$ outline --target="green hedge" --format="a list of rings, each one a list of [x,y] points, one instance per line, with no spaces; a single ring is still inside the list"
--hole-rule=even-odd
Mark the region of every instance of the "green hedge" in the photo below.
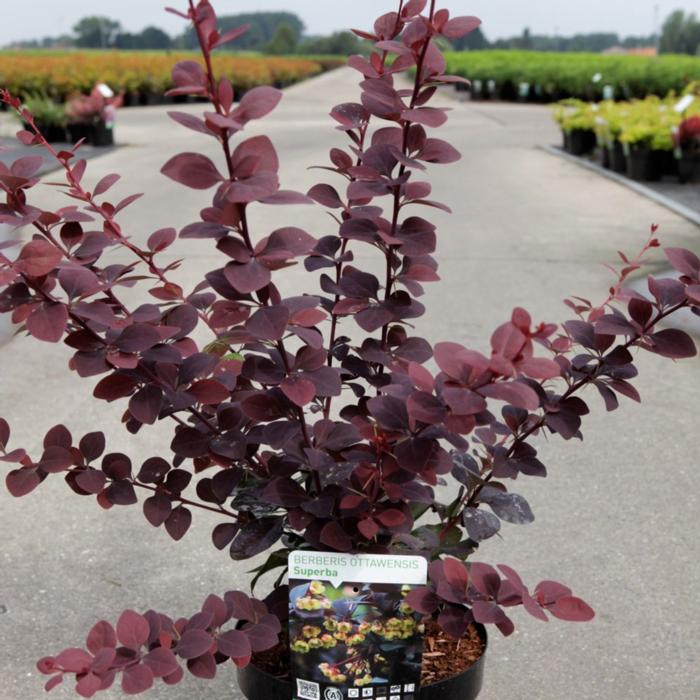
[[[690,82],[700,80],[700,57],[668,55],[653,57],[629,55],[609,55],[585,53],[562,53],[519,51],[466,51],[447,53],[448,73],[456,74],[483,83],[484,89],[489,81],[495,81],[496,94],[490,96],[505,99],[513,99],[518,96],[518,86],[522,83],[530,83],[532,95],[546,101],[558,100],[570,97],[592,100],[602,99],[604,85],[613,85],[617,99],[643,98],[649,95],[666,96],[670,91],[682,92]],[[602,77],[596,82],[592,79],[598,74]]]

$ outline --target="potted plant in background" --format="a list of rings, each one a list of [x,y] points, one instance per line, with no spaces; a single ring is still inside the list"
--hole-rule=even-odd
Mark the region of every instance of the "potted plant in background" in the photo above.
[[[562,129],[565,150],[572,155],[581,156],[592,152],[596,146],[596,130],[597,106],[577,99],[569,99],[561,102],[556,107],[554,115],[555,119]]]
[[[674,142],[678,158],[679,180],[684,183],[700,181],[700,115],[694,115],[684,120],[674,133]]]
[[[110,146],[114,144],[114,130],[116,110],[123,104],[123,95],[116,95],[106,84],[98,83],[93,89],[90,95],[75,95],[70,98],[67,104],[66,109],[68,116],[68,128],[71,138],[74,142],[84,139],[91,145],[98,147]]]
[[[68,119],[66,112],[65,105],[59,104],[47,95],[43,93],[35,93],[24,97],[23,103],[25,108],[32,114],[38,127],[50,143],[67,142],[66,126]]]
[[[524,525],[534,518],[528,503],[507,485],[518,476],[546,476],[533,441],[546,434],[575,439],[588,409],[582,390],[595,387],[611,411],[622,396],[638,400],[632,351],[639,348],[673,360],[694,356],[697,348],[687,333],[658,326],[679,310],[700,308],[700,260],[688,250],[666,250],[677,278],[649,281],[650,298],[623,289],[624,281],[659,243],[654,234],[637,258],[626,258],[618,279],[601,305],[569,301],[576,318],[564,324],[535,324],[520,307],[494,331],[488,356],[448,341],[432,345],[409,330],[425,310],[419,301],[425,283],[437,281],[436,227],[420,214],[448,206],[432,199],[423,170],[460,159],[452,144],[428,134],[447,122],[447,110],[429,104],[438,85],[452,83],[435,38],[458,39],[480,24],[474,17],[454,17],[425,0],[403,2],[360,36],[376,46],[370,57],[352,56],[348,64],[360,74],[361,100],[338,105],[330,112],[340,133],[328,166],[334,180],[316,185],[305,195],[280,188],[277,153],[267,136],[241,137],[245,125],[272,112],[282,95],[273,88],[254,88],[235,104],[233,85],[212,72],[211,52],[242,34],[244,27],[220,35],[210,2],[202,0],[181,15],[194,23],[205,63],[183,62],[174,67],[174,93],[208,97],[212,104],[200,118],[173,111],[173,120],[221,144],[221,165],[194,151],[175,155],[162,173],[190,188],[215,191],[212,203],[179,236],[215,245],[222,261],[189,293],[172,276],[177,266],[160,258],[178,236],[174,229],[157,229],[143,247],[124,235],[117,216],[139,196],[110,203],[107,192],[119,177],[113,174],[88,187],[85,162],[73,150],[57,152],[44,139],[30,114],[5,90],[1,100],[20,112],[30,127],[17,135],[23,144],[42,146],[63,170],[74,206],[47,212],[30,202],[41,157],[31,156],[0,170],[1,222],[33,228],[33,238],[12,255],[6,245],[0,254],[0,309],[38,341],[66,343],[74,352],[69,365],[81,377],[102,376],[93,393],[98,400],[125,401],[124,426],[135,434],[160,421],[173,425],[172,456],[156,455],[137,466],[125,454],[109,451],[100,430],[75,438],[65,426],[51,428],[35,458],[11,443],[9,423],[0,419],[0,450],[12,467],[5,482],[13,495],[22,498],[59,473],[78,496],[93,496],[104,509],[141,503],[146,520],[178,540],[187,533],[195,510],[217,516],[212,543],[239,561],[269,552],[255,576],[279,575],[272,593],[261,602],[240,591],[210,596],[189,619],[126,610],[115,625],[99,621],[88,634],[85,649],[71,648],[38,662],[49,689],[74,676],[78,694],[88,698],[118,680],[127,695],[147,690],[158,678],[175,685],[188,672],[209,679],[230,660],[241,669],[241,685],[251,700],[290,697],[288,639],[283,630],[290,610],[288,592],[282,584],[290,550],[419,554],[430,560],[430,584],[410,591],[404,603],[425,617],[427,642],[452,644],[454,663],[426,666],[421,697],[475,698],[481,688],[486,623],[508,636],[515,629],[507,609],[521,605],[537,619],[590,620],[594,612],[566,586],[546,580],[531,590],[512,568],[471,561],[483,542],[498,534],[502,521]],[[272,231],[251,229],[249,210],[266,205],[315,203],[332,211],[338,231],[318,237],[292,226]],[[302,259],[308,272],[320,272],[320,291],[283,298],[272,277]],[[382,280],[353,261],[356,250],[371,249],[385,264]],[[137,284],[150,293],[151,302],[132,307],[122,298],[121,286]],[[438,500],[435,487],[445,479],[454,486],[448,503]],[[132,257],[126,265],[107,262],[113,248]],[[196,327],[211,334],[202,348],[192,338]],[[416,68],[410,87],[397,81],[401,73]]]
[[[669,172],[669,162],[673,156],[673,129],[679,116],[669,106],[657,97],[651,96],[645,99],[633,102],[621,129],[620,140],[627,156],[628,170],[627,174],[631,179],[643,181],[657,181]]]
[[[666,127],[651,123],[637,122],[631,124],[623,129],[620,138],[626,153],[628,167],[627,174],[631,179],[639,181],[658,181],[663,177],[666,154],[673,150],[672,134]]]
[[[611,100],[599,103],[595,121],[595,130],[597,142],[596,157],[601,166],[619,173],[626,173],[627,165],[623,147],[619,140],[624,119],[627,112],[625,104],[621,106]]]
[[[605,111],[605,116],[606,128],[609,166],[612,171],[619,174],[627,174],[627,158],[624,147],[620,140],[620,136],[622,132],[623,126],[629,112],[628,105],[608,102]]]

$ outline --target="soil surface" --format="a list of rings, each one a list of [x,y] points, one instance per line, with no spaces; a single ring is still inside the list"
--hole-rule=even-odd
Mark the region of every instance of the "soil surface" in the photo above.
[[[426,623],[426,630],[421,683],[426,685],[443,681],[469,669],[484,654],[484,642],[473,625],[461,639],[455,639],[444,633],[434,620]],[[252,659],[255,666],[273,676],[285,679],[289,678],[289,657],[288,640],[284,639],[278,646],[265,652],[255,654]]]
[[[475,626],[470,626],[465,635],[460,639],[456,639],[444,633],[435,621],[431,621],[426,626],[425,648],[423,655],[422,675],[421,682],[423,686],[445,680],[465,671],[478,661],[485,650],[484,643]]]

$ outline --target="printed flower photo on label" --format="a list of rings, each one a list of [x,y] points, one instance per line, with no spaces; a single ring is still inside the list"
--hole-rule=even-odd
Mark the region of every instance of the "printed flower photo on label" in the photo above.
[[[344,689],[336,699],[378,698],[380,689],[388,696],[402,691],[404,685],[416,688],[420,682],[423,636],[422,616],[414,611],[404,600],[414,586],[397,584],[343,583],[337,587],[320,580],[292,581],[290,582],[289,635],[293,676],[309,684],[320,684],[322,691],[320,696],[326,700],[335,700],[322,690]],[[299,700],[306,700],[307,696],[297,693]]]

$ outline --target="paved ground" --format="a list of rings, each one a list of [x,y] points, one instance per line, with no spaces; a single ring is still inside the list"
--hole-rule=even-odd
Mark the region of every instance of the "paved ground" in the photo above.
[[[680,185],[671,178],[665,178],[660,182],[650,183],[651,188],[663,195],[668,197],[693,210],[700,213],[700,185],[697,183],[691,183]]]
[[[516,612],[519,630],[511,640],[492,636],[484,700],[619,700],[623,698],[692,700],[698,697],[698,589],[700,585],[696,430],[700,360],[676,364],[644,357],[639,385],[646,402],[641,406],[627,405],[610,419],[598,410],[589,418],[586,443],[541,445],[552,473],[548,481],[523,481],[519,489],[530,499],[539,519],[526,529],[507,528],[504,539],[487,544],[483,558],[512,565],[534,584],[543,577],[568,582],[598,610],[597,620],[590,625],[543,624]],[[567,312],[559,300],[570,294],[602,298],[610,280],[601,263],[614,262],[617,249],[636,250],[645,240],[650,223],[657,222],[666,243],[700,248],[699,229],[636,194],[535,148],[558,140],[546,108],[512,105],[455,105],[446,133],[466,155],[460,166],[434,170],[435,195],[455,208],[454,217],[439,216],[442,284],[431,289],[426,299],[429,313],[418,329],[432,341],[452,339],[486,349],[489,331],[517,305],[526,305],[537,319],[563,320]],[[125,606],[188,612],[211,591],[222,592],[245,582],[244,570],[207,544],[212,521],[199,516],[191,533],[178,545],[155,533],[133,508],[102,513],[91,500],[81,501],[55,480],[28,499],[17,501],[0,492],[0,530],[6,538],[0,550],[0,700],[27,700],[42,697],[33,659],[80,641],[92,620],[112,617]],[[65,351],[16,338],[0,349],[1,378],[0,413],[13,419],[18,443],[34,448],[45,429],[62,420],[78,433],[97,426],[107,427],[114,448],[127,450],[137,459],[157,453],[165,438],[157,429],[126,440],[119,428],[120,407],[94,406],[89,385],[68,374]],[[189,223],[206,198],[153,175],[170,154],[207,144],[200,136],[172,126],[160,107],[120,112],[118,138],[129,145],[90,164],[92,179],[117,170],[125,174],[123,193],[148,190],[149,195],[124,218],[139,241],[157,227]],[[340,138],[326,115],[333,103],[355,98],[354,74],[338,71],[289,90],[282,106],[264,125],[285,156],[281,178],[299,190],[316,182],[320,171],[308,171]],[[237,700],[233,672],[226,668],[213,683],[188,682],[173,690],[159,687],[145,697],[155,700]],[[323,234],[328,219],[323,212],[300,208],[262,209],[254,219],[261,234],[289,221]],[[187,284],[193,284],[214,262],[209,242],[189,242],[174,252],[188,256]],[[309,275],[295,270],[288,277],[288,289],[308,289]],[[66,690],[57,690],[53,697],[68,698]],[[102,697],[121,697],[115,690]]]

